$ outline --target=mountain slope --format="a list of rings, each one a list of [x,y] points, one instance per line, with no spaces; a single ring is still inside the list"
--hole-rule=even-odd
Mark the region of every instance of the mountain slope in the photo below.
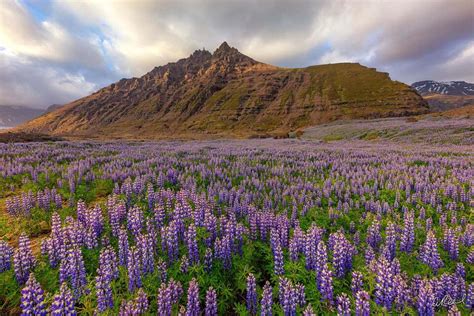
[[[63,135],[143,138],[231,136],[246,137],[257,134],[286,132],[302,127],[339,119],[399,116],[424,113],[428,110],[425,101],[412,89],[404,84],[392,81],[387,74],[356,64],[349,63],[315,66],[297,69],[281,68],[255,61],[224,42],[213,54],[204,50],[195,51],[190,57],[154,69],[140,78],[123,79],[84,98],[75,101],[24,125],[19,130]]]
[[[420,93],[428,103],[431,111],[434,112],[439,112],[471,105],[474,105],[474,84],[463,81],[437,82],[431,80],[422,81],[413,83],[412,87]]]
[[[19,106],[14,106],[0,105],[0,127],[4,128],[7,127],[13,127],[17,125],[32,119],[42,114],[44,110],[25,107]]]
[[[463,81],[459,81],[439,82],[430,80],[426,80],[413,83],[412,87],[417,90],[419,94],[423,96],[431,94],[452,95],[474,95],[474,84]]]

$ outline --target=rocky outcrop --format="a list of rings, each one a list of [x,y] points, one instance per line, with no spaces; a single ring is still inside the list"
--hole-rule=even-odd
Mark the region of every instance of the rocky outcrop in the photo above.
[[[261,133],[284,133],[307,126],[339,119],[384,117],[420,114],[427,111],[426,102],[409,86],[391,80],[388,75],[355,63],[347,63],[315,66],[297,69],[281,68],[255,61],[224,42],[214,53],[203,50],[196,51],[189,57],[154,69],[140,78],[123,79],[84,98],[75,101],[24,125],[19,130],[61,135],[92,136],[111,138],[192,138],[225,136],[246,137]]]

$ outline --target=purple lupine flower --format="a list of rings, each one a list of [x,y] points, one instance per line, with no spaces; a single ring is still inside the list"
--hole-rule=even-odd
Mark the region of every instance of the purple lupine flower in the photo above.
[[[369,295],[366,291],[362,290],[358,292],[357,292],[355,300],[355,315],[358,316],[370,316],[370,297]]]
[[[185,255],[184,254],[181,258],[180,263],[180,271],[184,274],[186,274],[188,271],[189,265],[189,261],[187,256]]]
[[[143,227],[144,221],[144,217],[142,209],[139,207],[133,207],[128,211],[127,216],[127,226],[134,236],[138,236]]]
[[[119,316],[134,316],[143,315],[147,312],[149,305],[147,296],[141,287],[137,292],[137,296],[131,301],[127,301],[123,300],[120,306],[119,312]],[[166,315],[164,314],[158,314],[161,315]]]
[[[282,308],[285,316],[296,316],[297,300],[297,294],[290,280],[280,276],[279,291],[279,297]]]
[[[168,275],[167,274],[167,270],[168,268],[166,263],[163,259],[159,258],[156,266],[159,273],[159,275],[161,282],[166,282],[167,280]]]
[[[204,262],[204,268],[206,272],[210,272],[212,268],[213,259],[213,255],[212,250],[211,248],[206,248]]]
[[[186,238],[186,242],[188,250],[190,263],[193,265],[199,262],[199,254],[197,241],[196,232],[196,227],[194,224],[190,224],[187,231]]]
[[[261,303],[261,316],[272,316],[273,295],[273,290],[269,282],[267,280],[264,286]]]
[[[197,281],[193,278],[189,283],[188,294],[186,310],[186,316],[199,316],[200,312],[199,291],[199,289]]]
[[[101,251],[99,257],[99,269],[98,274],[103,273],[110,280],[118,278],[118,262],[116,253],[112,246],[105,246]]]
[[[353,271],[352,274],[351,286],[351,290],[354,297],[356,294],[356,293],[363,289],[363,277],[362,273],[357,271]]]
[[[33,273],[31,273],[24,287],[21,291],[21,303],[22,315],[36,315],[43,316],[47,315],[46,308],[44,301],[44,292],[39,284],[36,280]]]
[[[19,245],[14,254],[13,258],[14,264],[14,268],[17,281],[20,284],[24,284],[28,279],[30,275],[31,270],[36,266],[36,260],[32,252],[29,238],[23,233],[19,238]]]
[[[60,283],[64,282],[69,281],[73,291],[75,298],[79,298],[84,292],[87,283],[86,278],[86,273],[82,253],[79,247],[73,247],[68,249],[65,258],[61,262],[59,272],[59,279]]]
[[[380,224],[377,220],[373,222],[373,224],[368,228],[367,235],[367,239],[366,241],[368,245],[370,245],[373,249],[378,250],[379,245],[382,239],[381,240],[380,229]]]
[[[354,248],[341,232],[336,233],[331,235],[333,243],[333,263],[336,277],[340,278],[344,277],[345,274],[352,269],[352,262],[353,258]]]
[[[316,257],[316,274],[318,279],[319,279],[318,275],[319,275],[322,269],[327,263],[328,259],[327,250],[326,246],[322,240],[318,243]]]
[[[404,218],[404,226],[403,231],[401,237],[400,246],[400,250],[409,253],[413,250],[413,246],[415,241],[414,224],[414,220],[413,213],[411,212],[406,212]]]
[[[153,187],[151,183],[148,183],[147,187],[147,191],[148,207],[149,210],[153,210],[154,209],[155,201],[155,193],[153,189]]]
[[[294,287],[294,291],[297,305],[298,305],[301,307],[305,305],[306,303],[305,290],[305,286],[302,284],[297,283]]]
[[[135,311],[135,307],[132,301],[130,301],[122,300],[119,311],[118,315],[121,316],[135,316],[139,314]]]
[[[97,236],[96,232],[94,231],[92,227],[87,227],[85,233],[85,245],[87,249],[93,249],[97,247],[98,247],[98,243]]]
[[[444,232],[444,238],[443,242],[444,248],[448,253],[449,254],[451,259],[453,260],[457,260],[459,253],[459,238],[454,231],[450,228],[446,228]]]
[[[463,279],[467,278],[466,277],[466,271],[464,265],[461,263],[457,263],[456,267],[455,274]]]
[[[139,254],[139,259],[141,266],[141,270],[143,274],[152,273],[154,270],[155,263],[154,260],[154,250],[150,236],[147,234],[140,234],[136,237],[136,244]]]
[[[316,314],[315,314],[311,305],[312,304],[308,304],[304,311],[303,312],[303,316],[316,316]]]
[[[105,270],[107,269],[102,269],[98,268],[99,272],[95,279],[95,283],[97,302],[97,311],[101,313],[110,308],[113,308],[113,297],[111,285],[111,278],[107,275],[110,273]]]
[[[169,316],[171,315],[172,307],[173,302],[172,304],[171,292],[169,288],[165,283],[161,283],[161,285],[158,291],[157,309],[159,315]]]
[[[283,253],[280,245],[278,245],[275,247],[274,256],[274,271],[275,275],[280,275],[284,274],[284,264]]]
[[[439,268],[443,267],[443,262],[440,257],[439,253],[437,249],[437,241],[433,231],[430,230],[428,233],[427,238],[423,246],[421,247],[419,255],[419,259],[424,263],[431,267],[435,273],[436,273]]]
[[[329,269],[327,264],[325,264],[321,269],[320,273],[318,275],[318,288],[321,294],[321,300],[329,302],[332,306],[333,300],[333,286],[332,271]]]
[[[474,310],[474,282],[472,282],[468,287],[466,295],[466,301],[465,305],[468,310]]]
[[[206,295],[205,314],[205,316],[214,316],[218,315],[217,308],[217,294],[215,290],[211,287],[207,291]]]
[[[340,316],[350,316],[351,314],[351,304],[348,296],[344,293],[343,293],[336,297],[337,307],[337,315]]]
[[[396,225],[392,223],[389,223],[386,229],[386,236],[385,243],[387,260],[388,258],[390,261],[394,259],[396,255],[396,239],[397,241]]]
[[[364,258],[365,256],[365,262],[368,267],[375,258],[375,254],[373,248],[369,245],[367,245],[365,252]]]
[[[0,273],[9,270],[11,267],[11,262],[13,253],[13,249],[12,247],[8,245],[8,243],[2,240],[0,240]]]
[[[418,296],[416,304],[416,309],[420,315],[433,316],[435,315],[435,298],[432,287],[431,283],[426,279],[421,285],[420,290],[419,288]]]
[[[60,292],[53,297],[53,301],[51,305],[50,312],[52,316],[63,316],[67,315],[72,316],[78,315],[77,314],[74,308],[74,300],[71,292],[66,283],[61,283]]]
[[[394,283],[394,279],[395,275],[393,267],[390,261],[387,260],[384,256],[380,256],[376,263],[374,268],[376,276],[375,295],[375,302],[379,305],[391,310],[393,302],[395,298]]]
[[[396,274],[394,278],[393,285],[394,283],[394,294],[395,298],[394,300],[395,306],[397,311],[402,311],[407,303],[409,303],[410,297],[410,289],[406,280],[401,274]]]
[[[171,299],[172,303],[173,304],[178,302],[183,293],[183,291],[181,283],[179,281],[175,281],[172,279],[170,279],[169,283],[168,281],[168,286],[170,290]]]
[[[49,238],[42,240],[42,254],[47,255],[50,263],[51,267],[56,267],[61,261],[64,257],[66,253],[66,246],[63,231],[61,227],[61,221],[59,215],[55,212],[52,217],[52,228],[51,233]]]
[[[178,245],[178,229],[177,225],[175,221],[171,221],[168,226],[169,227],[165,227],[165,231],[164,235],[162,232],[162,237],[164,237],[166,242],[167,250],[168,248],[168,259],[171,263],[178,259],[179,252]]]
[[[129,253],[129,248],[128,235],[127,230],[123,227],[119,229],[118,234],[118,238],[119,258],[119,263],[122,267],[127,265],[127,260]]]
[[[289,244],[289,248],[290,260],[293,261],[297,261],[299,257],[299,248],[297,242],[298,241],[294,238],[291,238]]]
[[[136,308],[140,314],[145,314],[149,307],[148,297],[144,290],[141,288],[140,288],[137,293],[137,296],[134,301]]]
[[[251,315],[255,315],[257,312],[257,299],[256,284],[256,280],[253,274],[250,273],[247,278],[247,287],[246,302],[247,310]]]
[[[128,280],[128,288],[130,292],[134,292],[138,288],[142,287],[141,274],[141,266],[139,249],[135,246],[130,247],[129,255],[127,260]]]
[[[469,252],[466,258],[466,263],[470,264],[474,264],[474,248],[472,248]]]

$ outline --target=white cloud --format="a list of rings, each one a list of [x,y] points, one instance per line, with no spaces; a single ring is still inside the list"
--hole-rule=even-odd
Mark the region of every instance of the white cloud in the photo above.
[[[409,82],[422,76],[429,76],[436,79],[445,76],[464,76],[461,68],[468,66],[469,50],[466,45],[472,38],[474,16],[471,0],[422,0],[415,2],[408,0],[393,1],[311,0],[288,1],[284,0],[265,1],[247,0],[238,1],[198,0],[187,1],[123,0],[118,1],[86,0],[77,1],[54,0],[47,8],[48,12],[44,21],[38,22],[21,2],[2,2],[0,9],[0,49],[3,54],[10,54],[10,59],[21,58],[16,62],[38,71],[44,68],[49,77],[64,76],[78,79],[68,88],[55,85],[46,93],[41,92],[35,84],[30,84],[39,101],[51,96],[51,103],[58,103],[51,91],[56,91],[58,99],[65,99],[64,95],[76,95],[76,88],[98,87],[119,77],[140,76],[157,66],[188,56],[193,50],[205,47],[212,51],[224,40],[255,59],[272,64],[290,66],[305,66],[318,63],[355,61],[390,72],[393,78]],[[11,77],[6,79],[16,83],[21,75],[10,72]],[[468,57],[462,57],[462,50],[467,50]],[[64,94],[57,92],[59,88],[66,90]]]
[[[38,64],[29,60],[10,53],[0,52],[0,83],[0,105],[21,105],[39,108],[44,108],[54,103],[65,103],[86,95],[97,89],[95,83],[87,82],[83,76],[65,72],[49,66],[46,64]]]

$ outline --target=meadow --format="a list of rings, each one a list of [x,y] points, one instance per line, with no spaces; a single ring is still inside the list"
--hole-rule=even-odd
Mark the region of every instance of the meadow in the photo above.
[[[474,164],[472,147],[460,145],[404,145],[391,142],[344,142],[320,143],[302,140],[248,140],[243,141],[159,142],[64,142],[0,144],[0,314],[51,315],[366,315],[380,314],[389,315],[469,315],[474,309],[474,231],[473,194]]]

